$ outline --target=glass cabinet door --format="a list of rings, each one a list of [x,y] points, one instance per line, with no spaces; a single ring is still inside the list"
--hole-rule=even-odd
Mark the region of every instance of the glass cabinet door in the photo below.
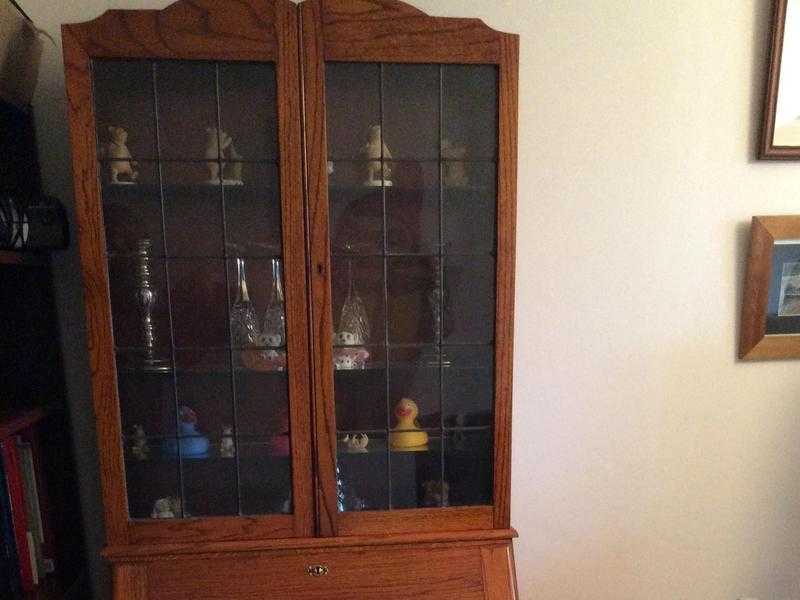
[[[276,102],[275,64],[196,61],[94,60],[92,70],[102,203],[129,513],[133,520],[292,513],[293,507],[281,210]]]
[[[325,68],[331,270],[336,446],[336,481],[339,512],[491,505],[493,492],[494,350],[497,227],[496,220],[498,140],[498,68],[493,65],[459,65],[328,62]]]

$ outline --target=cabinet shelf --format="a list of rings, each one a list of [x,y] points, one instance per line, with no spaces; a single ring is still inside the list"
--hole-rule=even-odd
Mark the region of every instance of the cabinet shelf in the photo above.
[[[279,190],[271,186],[264,186],[245,183],[241,185],[216,185],[200,183],[192,184],[166,184],[162,186],[155,183],[136,183],[134,184],[104,184],[102,188],[104,203],[116,201],[125,202],[140,200],[147,201],[160,199],[162,191],[172,198],[186,200],[193,198],[213,197],[218,199],[221,189],[225,191],[225,196],[233,199],[254,196],[262,197],[269,195],[277,199]]]
[[[28,251],[4,250],[0,250],[0,265],[22,266],[31,267],[43,267],[47,265],[47,259],[41,254]]]

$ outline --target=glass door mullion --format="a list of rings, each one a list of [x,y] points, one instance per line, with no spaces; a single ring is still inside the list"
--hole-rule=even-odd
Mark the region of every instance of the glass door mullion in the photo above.
[[[379,67],[379,93],[380,161],[382,222],[382,257],[383,269],[384,341],[385,363],[384,375],[385,379],[386,427],[386,465],[387,487],[387,505],[391,511],[393,498],[392,483],[392,460],[390,439],[391,421],[392,414],[390,396],[390,388],[391,356],[389,350],[389,318],[388,314],[389,300],[388,285],[389,267],[388,217],[385,172],[384,139],[385,125],[384,121],[385,107],[384,99],[385,73],[385,67],[382,62]]]
[[[227,216],[224,177],[225,166],[221,150],[216,157],[220,175],[220,205],[223,239],[223,266],[225,273],[225,281],[226,317],[228,325],[230,377],[233,429],[236,499],[237,512],[240,516],[243,512],[242,508],[239,431],[238,418],[238,408],[236,382],[236,365],[234,357],[234,343],[231,319],[231,291],[229,265]],[[221,104],[220,75],[220,66],[218,61],[215,66],[216,131],[218,148],[222,148],[222,127]]]
[[[180,412],[177,377],[177,356],[174,333],[174,324],[170,277],[169,261],[165,257],[164,262],[166,301],[167,301],[170,345],[170,356],[172,371],[171,375],[174,410],[174,416],[175,436],[177,452],[178,492],[180,514],[175,516],[185,517],[186,497],[184,486],[184,476],[180,434]],[[163,168],[161,160],[161,147],[159,113],[158,80],[158,62],[152,62],[152,86],[154,113],[154,128],[157,172],[161,218],[161,225],[163,248],[163,256],[168,256],[166,213],[164,203],[164,183]]]
[[[445,439],[443,368],[444,363],[443,346],[444,306],[444,267],[443,263],[444,233],[444,165],[443,147],[444,143],[444,66],[439,64],[439,88],[438,92],[439,124],[438,138],[439,142],[438,230],[437,251],[438,255],[437,264],[437,276],[435,284],[438,303],[437,313],[434,317],[434,331],[438,357],[438,383],[440,418],[439,424],[440,432],[440,447],[439,452],[441,485],[443,491],[446,485],[445,458]]]

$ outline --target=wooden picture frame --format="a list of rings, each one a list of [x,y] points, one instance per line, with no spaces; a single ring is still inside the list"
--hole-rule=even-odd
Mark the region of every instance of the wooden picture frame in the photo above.
[[[800,358],[800,282],[800,215],[792,216],[757,216],[753,218],[742,311],[741,339],[739,357],[744,360]]]
[[[800,160],[800,78],[797,74],[800,70],[800,0],[774,0],[771,45],[769,56],[762,133],[758,153],[759,159],[772,160]]]

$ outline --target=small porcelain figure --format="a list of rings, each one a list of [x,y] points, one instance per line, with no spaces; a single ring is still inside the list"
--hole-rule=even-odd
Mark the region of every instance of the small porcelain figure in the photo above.
[[[120,185],[124,184],[129,185],[135,183],[139,173],[135,169],[139,164],[131,160],[132,156],[127,146],[128,132],[123,128],[109,125],[108,129],[110,137],[110,141],[105,145],[105,154],[107,158],[119,160],[113,160],[109,163],[110,179],[111,183]],[[122,181],[118,180],[120,175],[126,176],[129,179]]]
[[[422,502],[422,507],[449,507],[449,486],[448,482],[432,481],[425,481],[422,485],[424,494]]]
[[[173,519],[182,514],[181,500],[176,497],[164,497],[156,500],[151,514],[151,518],[156,519]]]
[[[133,430],[133,443],[131,448],[131,452],[135,458],[142,461],[149,459],[150,449],[147,441],[147,437],[142,426],[140,425],[134,425]]]
[[[349,453],[367,453],[367,447],[369,443],[369,438],[366,434],[362,433],[361,434],[347,435],[344,437],[342,441],[345,445]]]
[[[231,458],[235,457],[236,452],[233,434],[233,429],[230,425],[223,428],[223,435],[220,442],[220,456],[224,458]]]
[[[391,449],[409,451],[424,451],[428,449],[428,434],[420,429],[417,419],[419,412],[417,404],[411,399],[407,398],[403,398],[396,405],[394,411],[394,415],[397,420],[397,424],[392,430],[389,436],[390,445]]]
[[[466,156],[466,147],[462,144],[456,144],[446,139],[442,143],[442,157],[445,159],[443,177],[443,182],[445,187],[454,188],[463,188],[469,186],[469,179],[466,170],[466,165],[464,161]]]
[[[286,351],[283,349],[278,349],[271,347],[276,344],[276,338],[262,334],[257,337],[259,347],[264,347],[267,349],[247,351],[254,357],[254,365],[248,365],[248,368],[255,368],[257,370],[266,372],[273,371],[282,371],[286,369]]]
[[[465,450],[467,443],[465,434],[463,429],[466,424],[466,415],[462,413],[458,413],[455,417],[455,430],[450,435],[450,444],[451,448],[459,450]]]
[[[370,355],[369,351],[362,347],[335,347],[333,356],[334,364],[336,370],[361,370],[365,368]]]
[[[381,186],[388,187],[392,186],[391,175],[391,168],[385,161],[392,160],[392,155],[385,143],[382,143],[382,131],[380,125],[373,125],[369,131],[369,139],[363,148],[364,157],[369,161],[368,165],[367,178],[364,185],[372,187]]]
[[[210,185],[242,185],[241,175],[242,171],[242,157],[235,149],[231,136],[227,133],[215,127],[208,127],[206,131],[206,144],[205,157],[208,161],[209,178],[207,182]],[[223,161],[223,168],[230,171],[228,179],[225,172],[220,172],[220,161]]]

